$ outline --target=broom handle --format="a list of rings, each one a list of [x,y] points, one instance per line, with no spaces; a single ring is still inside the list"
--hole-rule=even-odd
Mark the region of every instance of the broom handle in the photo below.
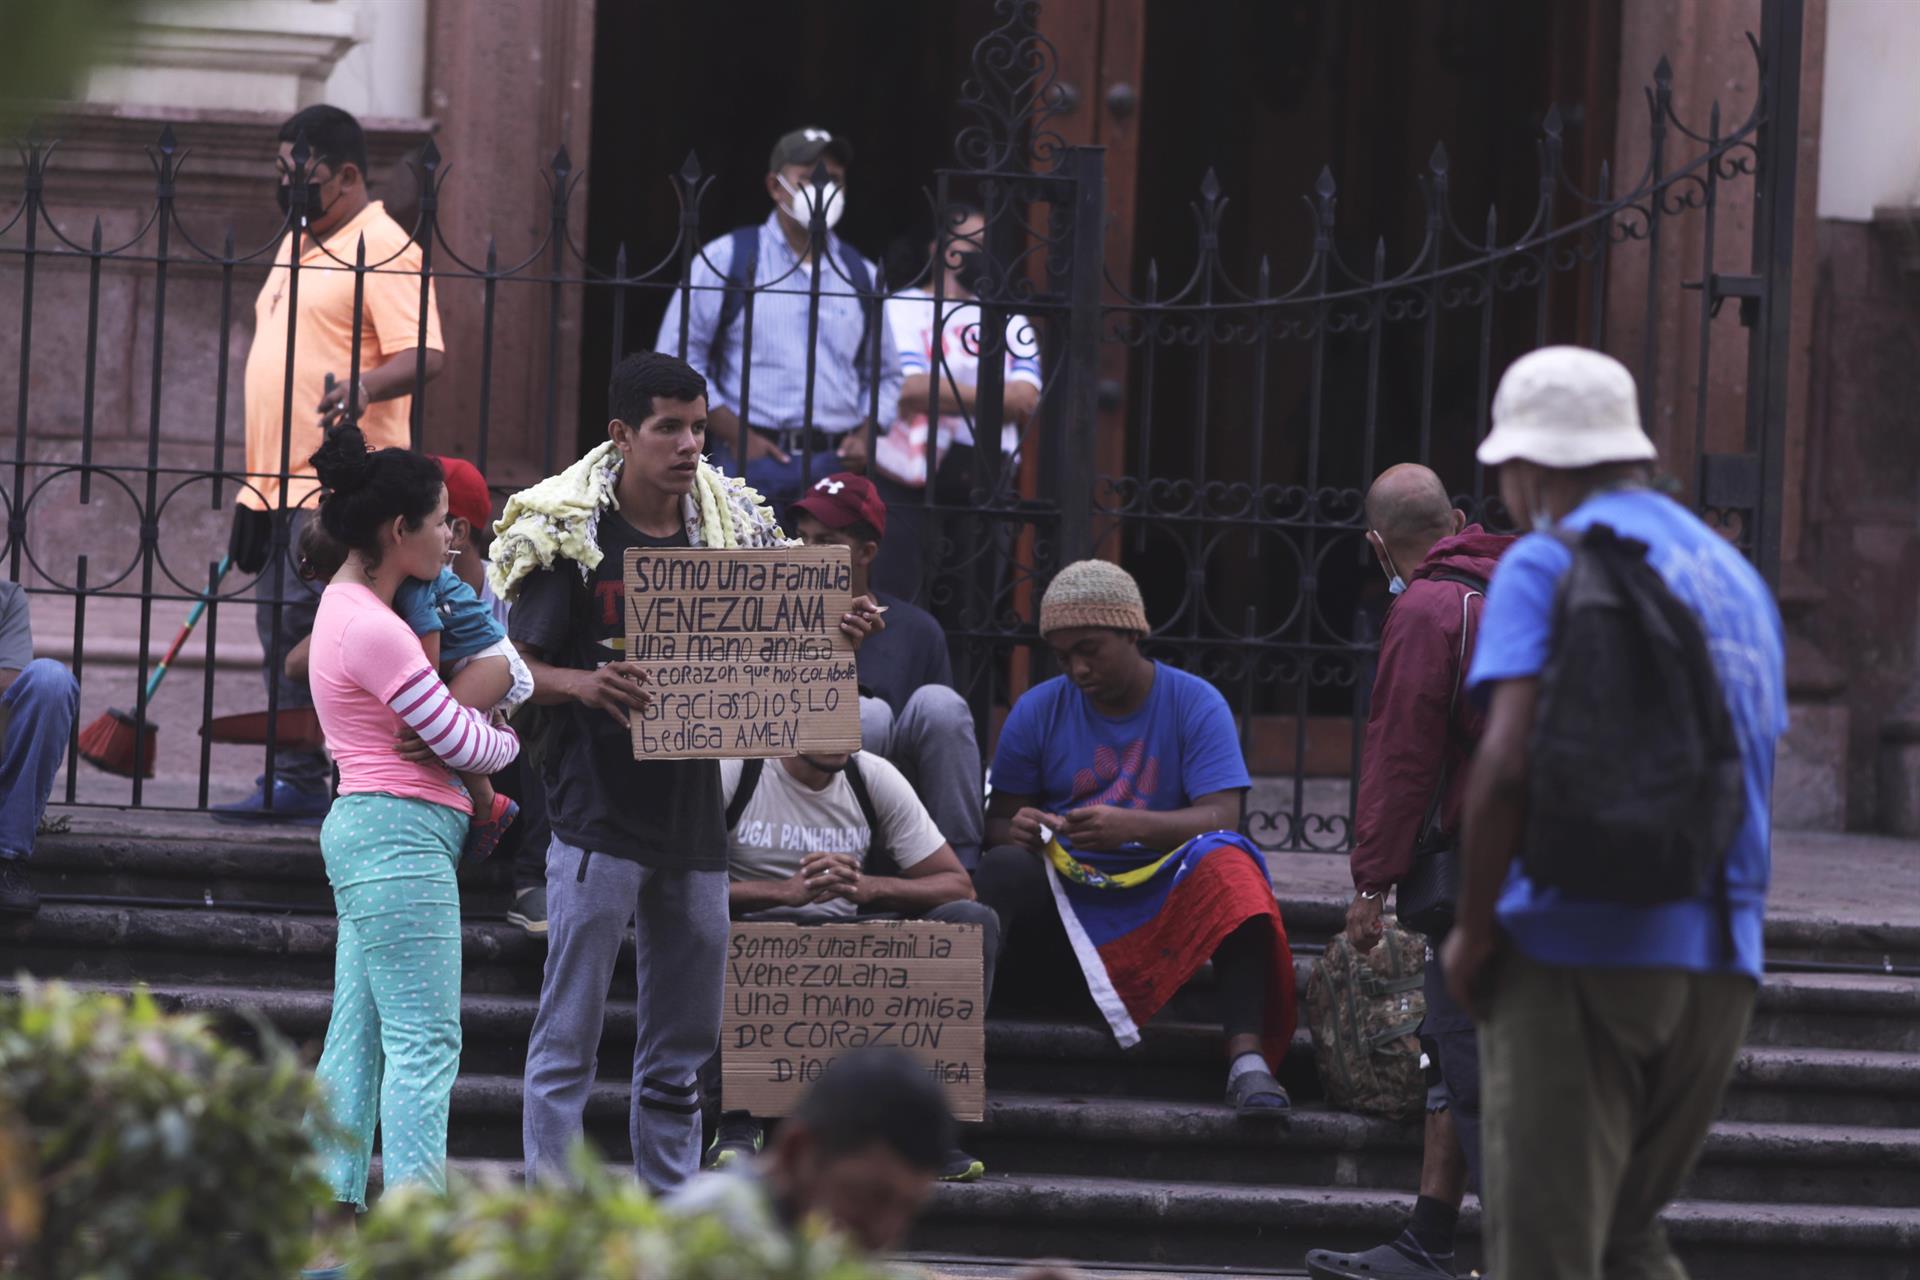
[[[202,594],[192,608],[167,652],[151,675],[145,690],[145,700],[151,701],[170,665],[177,656],[205,611],[212,596],[230,566],[230,555],[222,558],[215,570],[213,582],[207,592]]]

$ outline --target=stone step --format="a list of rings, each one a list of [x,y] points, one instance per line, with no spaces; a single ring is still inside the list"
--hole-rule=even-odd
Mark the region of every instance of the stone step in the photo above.
[[[0,973],[24,968],[44,976],[125,983],[318,987],[330,985],[336,925],[331,916],[219,910],[188,906],[173,909],[54,903],[30,921],[0,926]],[[1766,1046],[1920,1052],[1920,979],[1864,973],[1841,974],[1771,974],[1762,986],[1748,1042]],[[469,994],[538,995],[545,944],[504,923],[470,920],[463,925],[464,987]],[[616,964],[612,998],[616,1005],[634,997],[630,944]],[[1174,1006],[1170,1013],[1188,1018],[1207,999],[1204,991]],[[1299,956],[1296,971],[1303,985],[1310,962]],[[1043,1058],[1056,1051],[1036,1046]]]
[[[184,815],[156,815],[155,830],[143,830],[138,822],[118,822],[107,828],[89,814],[78,831],[44,836],[37,842],[31,871],[39,889],[54,899],[109,896],[221,906],[270,905],[298,912],[330,913],[333,908],[314,828],[293,826],[222,827]],[[1861,922],[1776,913],[1765,926],[1768,960],[1779,965],[1867,965],[1920,971],[1920,926]],[[1276,891],[1291,940],[1297,944],[1320,944],[1344,926],[1344,901],[1329,897],[1323,884],[1296,889],[1279,882]],[[502,919],[510,900],[510,869],[503,859],[461,871],[464,911],[475,919]],[[1332,866],[1340,863],[1339,855],[1322,855]]]
[[[1122,1115],[1131,1107],[1196,1109],[1199,1115],[1219,1100],[1219,1032],[1190,1024],[1154,1024],[1139,1047],[1121,1054],[1102,1030],[1091,1026],[992,1019],[987,1029],[989,1079],[994,1098],[1050,1097],[1083,1109],[1091,1116]],[[1920,1058],[1907,1054],[1854,1050],[1749,1047],[1738,1058],[1721,1120],[1731,1125],[1791,1127],[1799,1134],[1811,1127],[1867,1131],[1902,1131],[1920,1115]],[[165,1008],[208,1014],[238,1038],[251,1038],[250,1015],[256,1012],[305,1050],[316,1057],[332,1007],[325,989],[247,988],[176,985],[147,988]],[[527,996],[468,995],[463,1000],[463,1076],[520,1078],[537,1001]],[[618,1094],[630,1076],[635,1010],[623,1003],[609,1007],[599,1077]],[[1301,1035],[1282,1070],[1298,1103],[1310,1103],[1319,1098],[1311,1040]],[[1398,1137],[1368,1149],[1368,1159],[1398,1159],[1410,1137],[1387,1125]],[[1372,1175],[1380,1185],[1403,1185],[1394,1173]],[[1350,1149],[1366,1146],[1367,1129],[1357,1138],[1348,1133]],[[1262,1181],[1271,1175],[1258,1169],[1251,1176]],[[1355,1125],[1378,1123],[1344,1116]]]
[[[919,1249],[1027,1257],[1080,1255],[1090,1260],[1260,1268],[1298,1265],[1309,1248],[1361,1249],[1391,1237],[1404,1225],[1410,1195],[1373,1189],[1252,1186],[1214,1182],[1149,1182],[1126,1177],[990,1174],[981,1184],[940,1187],[913,1243]],[[1920,1209],[1777,1204],[1770,1198],[1757,1202],[1681,1200],[1664,1215],[1677,1250],[1698,1280],[1911,1280],[1914,1251],[1920,1248]],[[1462,1266],[1477,1264],[1478,1206],[1470,1199],[1463,1219]]]
[[[1418,1127],[1331,1111],[1314,1104],[1301,1106],[1285,1126],[1239,1121],[1225,1104],[1135,1099],[1094,1099],[996,1091],[990,1096],[985,1121],[964,1127],[963,1144],[996,1171],[1032,1176],[1100,1174],[1123,1168],[1129,1178],[1158,1183],[1206,1181],[1264,1186],[1341,1187],[1395,1191],[1418,1185],[1421,1142]],[[1716,1124],[1685,1194],[1689,1198],[1900,1207],[1920,1203],[1920,1130],[1736,1123]],[[521,1077],[463,1074],[455,1085],[450,1155],[508,1159],[521,1149]],[[599,1151],[612,1160],[628,1160],[629,1086],[623,1081],[596,1082],[587,1102],[587,1130]]]
[[[1060,1260],[1125,1265],[1166,1275],[1229,1269],[1235,1274],[1297,1275],[1307,1251],[1318,1248],[1353,1250],[1369,1247],[1399,1233],[1411,1202],[1411,1193],[1344,1187],[1251,1186],[1216,1182],[1150,1182],[1121,1177],[989,1173],[979,1184],[937,1186],[909,1244],[922,1255]],[[1677,1251],[1696,1280],[1914,1280],[1913,1259],[1920,1250],[1920,1208],[1780,1204],[1763,1201],[1680,1200],[1662,1214]],[[463,1158],[449,1162],[456,1175],[499,1180],[518,1180],[523,1172],[517,1160]],[[1479,1204],[1470,1196],[1461,1217],[1460,1268],[1480,1265]],[[379,1186],[379,1160],[375,1158],[372,1182]]]

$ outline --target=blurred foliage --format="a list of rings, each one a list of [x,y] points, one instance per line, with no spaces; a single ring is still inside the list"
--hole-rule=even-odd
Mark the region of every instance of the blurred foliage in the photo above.
[[[295,1273],[307,1252],[312,1209],[327,1199],[303,1118],[320,1100],[315,1084],[286,1042],[264,1023],[255,1026],[260,1048],[254,1053],[221,1042],[203,1017],[165,1014],[146,995],[88,994],[23,978],[19,994],[0,996],[0,1230],[12,1232],[13,1264],[0,1273],[29,1280],[281,1280]]]
[[[0,118],[9,128],[24,124],[36,100],[72,97],[79,87],[80,77],[109,38],[128,29],[150,0],[0,0]]]
[[[834,1236],[812,1231],[775,1239],[732,1229],[718,1217],[682,1217],[668,1214],[629,1178],[615,1176],[585,1154],[574,1163],[579,1186],[526,1188],[518,1182],[454,1180],[444,1196],[414,1186],[385,1193],[346,1248],[349,1274],[357,1280],[524,1280],[531,1276],[570,1280],[881,1280],[883,1273],[858,1258]]]

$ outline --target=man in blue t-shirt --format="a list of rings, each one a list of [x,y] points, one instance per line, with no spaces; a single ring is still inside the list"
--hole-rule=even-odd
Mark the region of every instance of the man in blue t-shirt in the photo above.
[[[1043,854],[1055,837],[1073,851],[1170,853],[1202,834],[1238,830],[1250,781],[1228,705],[1207,681],[1144,656],[1139,646],[1149,630],[1139,586],[1123,568],[1092,559],[1069,565],[1050,584],[1041,604],[1040,630],[1066,673],[1035,686],[1015,703],[1000,734],[993,763],[987,821],[988,850],[975,877],[976,897],[1001,917],[1002,954],[1016,935],[1024,947],[1053,947],[1046,959],[1027,954],[1016,987],[1028,991],[1064,974],[1077,981],[1087,961],[1063,950],[1067,937]],[[1210,952],[1219,985],[1229,1069],[1226,1097],[1240,1115],[1283,1116],[1291,1103],[1261,1052],[1275,952],[1274,903],[1262,869],[1258,892],[1221,909],[1221,931]],[[1184,974],[1161,981],[1161,999],[1171,996]]]
[[[1770,801],[1775,741],[1786,725],[1782,635],[1777,609],[1764,582],[1728,542],[1681,506],[1646,487],[1656,449],[1640,427],[1634,379],[1619,363],[1597,352],[1556,346],[1516,361],[1501,380],[1479,461],[1500,468],[1501,497],[1536,530],[1507,553],[1491,582],[1468,685],[1491,706],[1466,797],[1463,885],[1457,922],[1442,953],[1451,989],[1482,1018],[1483,1171],[1491,1275],[1574,1279],[1681,1274],[1657,1215],[1690,1171],[1716,1112],[1748,1021],[1762,969],[1762,925],[1770,865]],[[1714,895],[1647,906],[1579,900],[1531,883],[1519,858],[1527,818],[1529,753],[1540,675],[1552,650],[1555,592],[1573,554],[1545,529],[1582,530],[1596,524],[1648,545],[1648,561],[1702,625],[1742,752],[1746,817],[1725,858],[1730,954]]]

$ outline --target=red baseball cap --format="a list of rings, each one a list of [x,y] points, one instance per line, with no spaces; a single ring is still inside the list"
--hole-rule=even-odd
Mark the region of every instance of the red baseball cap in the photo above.
[[[886,506],[872,482],[862,476],[842,471],[816,481],[808,494],[792,504],[790,510],[794,517],[802,513],[808,514],[830,529],[840,530],[856,523],[865,523],[884,537],[887,517]]]
[[[435,455],[435,461],[440,465],[448,492],[448,511],[450,516],[463,518],[476,527],[484,527],[493,520],[492,497],[485,479],[474,465],[464,459]]]

